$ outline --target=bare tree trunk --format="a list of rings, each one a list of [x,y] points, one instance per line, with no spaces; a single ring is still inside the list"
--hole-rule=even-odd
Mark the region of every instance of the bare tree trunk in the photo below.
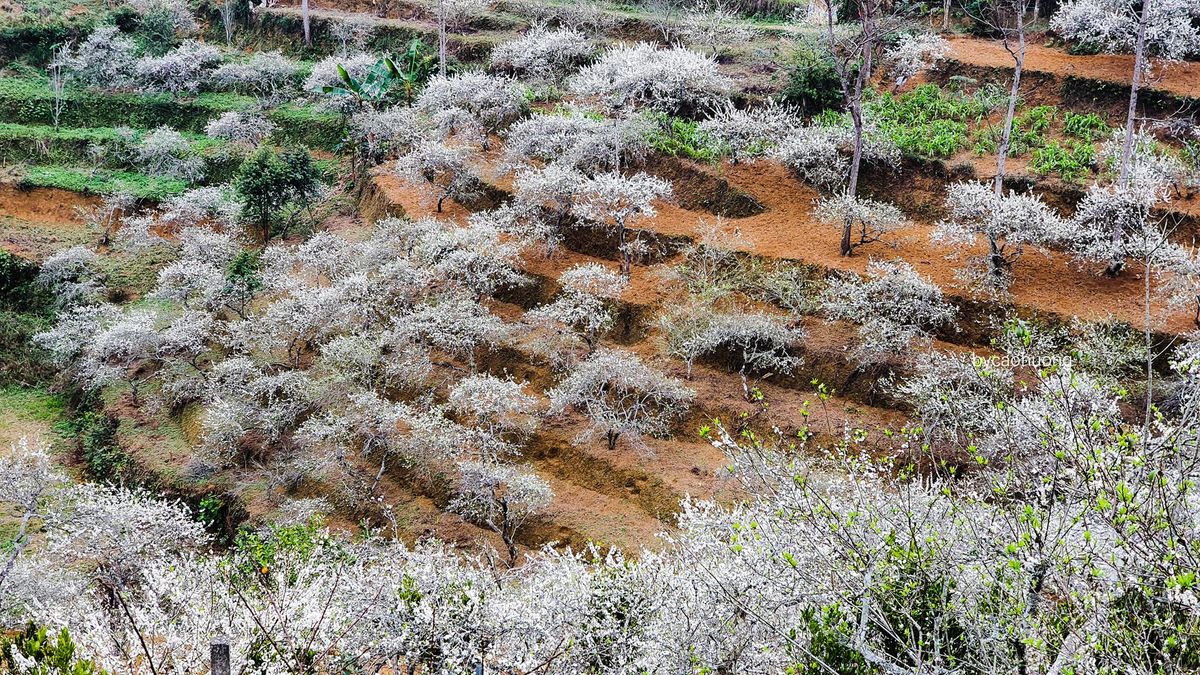
[[[1006,163],[1011,144],[1012,133],[1015,121],[1015,111],[1017,106],[1026,51],[1024,8],[1024,0],[1022,0],[1018,11],[1014,13],[1017,24],[1016,28],[1017,46],[1015,51],[1011,48],[1008,33],[1004,31],[1004,46],[1014,60],[1014,72],[1002,135],[998,146],[996,172],[993,188],[997,200],[1003,196],[1003,187],[1006,174]],[[989,271],[994,276],[1001,274],[1005,265],[1005,261],[1000,251],[997,239],[993,233],[989,239],[990,248]],[[1004,20],[997,11],[997,26]]]
[[[950,26],[951,0],[944,0],[943,9],[943,13],[942,30],[948,30]]]
[[[309,0],[302,0],[301,11],[302,9],[302,17],[304,38],[305,46],[310,49],[312,45],[311,39],[309,7]]]
[[[863,91],[871,73],[875,39],[873,19],[874,20],[875,3],[869,1],[862,4],[863,58],[856,77],[852,96],[849,104],[853,125],[853,151],[848,182],[845,195],[850,198],[856,197],[863,152],[863,130],[862,107]],[[845,256],[851,255],[853,248],[851,241],[853,221],[848,210],[843,226],[840,248],[840,255]]]
[[[227,45],[231,45],[234,32],[235,8],[232,0],[223,0],[220,9],[220,14],[224,30]]]
[[[1153,0],[1144,0],[1139,18],[1133,74],[1131,80],[1130,93],[1120,167],[1119,180],[1122,187],[1128,187],[1134,150],[1136,115],[1138,97],[1146,65],[1145,44],[1146,25]],[[1119,275],[1123,271],[1125,264],[1123,259],[1113,259],[1105,272],[1111,276]],[[1115,250],[1119,251],[1124,239],[1124,233],[1120,227],[1113,227],[1112,240]]]
[[[439,3],[438,9],[439,47],[439,76],[446,77],[447,44],[447,22],[446,9],[443,3]]]

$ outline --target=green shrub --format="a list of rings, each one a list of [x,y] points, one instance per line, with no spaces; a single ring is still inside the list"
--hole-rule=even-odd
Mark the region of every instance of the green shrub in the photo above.
[[[880,128],[906,153],[924,157],[949,157],[967,145],[968,124],[982,119],[990,110],[991,104],[987,98],[965,95],[956,91],[947,91],[933,84],[925,84],[897,97],[888,92],[868,102],[868,110],[878,121]]]
[[[1029,168],[1039,175],[1056,173],[1069,182],[1077,182],[1090,174],[1095,161],[1094,146],[1088,142],[1070,142],[1069,146],[1060,145],[1057,141],[1051,141],[1042,147],[1035,149]]]
[[[797,50],[788,71],[788,82],[780,95],[781,101],[800,107],[805,113],[814,114],[829,109],[840,109],[843,104],[843,96],[840,82],[831,60],[819,51],[806,46]]]
[[[61,629],[57,634],[51,635],[47,628],[29,623],[21,634],[0,642],[0,670],[12,673],[22,672],[32,675],[103,675],[104,671],[93,661],[79,656],[76,652],[76,647],[66,628]],[[21,668],[15,657],[18,653],[22,660],[32,661],[34,665],[29,669]]]
[[[1063,121],[1063,129],[1067,135],[1084,140],[1093,141],[1107,136],[1112,129],[1097,113],[1087,113],[1081,114],[1070,111],[1065,111]]]
[[[648,134],[647,139],[652,148],[669,155],[708,162],[714,161],[721,156],[722,152],[720,147],[698,131],[698,122],[658,113],[653,116],[654,124]]]
[[[33,282],[39,270],[38,265],[0,248],[0,385],[15,383],[32,384],[48,380],[54,373],[46,352],[32,343],[33,336],[49,327],[52,299],[51,294],[43,287]]]

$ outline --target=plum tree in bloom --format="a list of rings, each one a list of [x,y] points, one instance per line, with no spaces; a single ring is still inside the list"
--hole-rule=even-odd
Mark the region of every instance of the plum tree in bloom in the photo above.
[[[237,92],[253,96],[264,106],[273,105],[283,102],[296,90],[299,67],[295,62],[285,57],[278,50],[269,52],[256,52],[245,61],[224,63],[211,74],[210,81],[213,86],[221,90]]]
[[[970,263],[964,275],[968,280],[976,280],[993,289],[1004,290],[1011,282],[1011,268],[1027,245],[1041,245],[1055,240],[1063,230],[1063,221],[1036,195],[1011,193],[998,195],[993,187],[980,183],[966,182],[953,184],[948,188],[947,205],[949,212],[948,218],[938,223],[931,234],[931,240],[958,246],[972,246],[981,238],[988,244],[988,253]]]
[[[480,462],[460,462],[454,488],[455,493],[448,508],[467,519],[481,524],[499,535],[507,548],[509,566],[515,565],[518,556],[517,535],[522,526],[549,506],[553,498],[553,492],[548,483],[530,469],[501,464]]]
[[[556,387],[548,392],[551,402],[551,412],[559,414],[573,409],[585,414],[592,428],[583,437],[596,432],[603,433],[609,449],[615,449],[618,439],[623,436],[639,444],[643,436],[659,436],[668,433],[671,424],[688,411],[695,394],[681,383],[646,365],[634,354],[614,349],[600,348],[580,364]]]
[[[360,51],[364,49],[379,24],[376,18],[361,14],[352,14],[343,19],[332,23],[329,27],[330,34],[340,45],[339,52],[342,56],[349,54],[351,46]]]
[[[925,33],[903,35],[884,54],[885,61],[890,63],[898,87],[916,74],[928,68],[933,63],[943,59],[949,50],[949,43],[939,36]]]
[[[731,88],[730,79],[720,72],[714,58],[680,47],[661,50],[648,42],[629,46],[616,46],[604,53],[597,62],[584,68],[570,82],[571,89],[580,96],[597,97],[606,106],[615,110],[646,108],[673,115],[692,115],[725,101]]]
[[[136,58],[137,46],[132,39],[121,34],[116,26],[99,26],[85,37],[70,54],[65,64],[72,80],[83,86],[93,88],[120,88],[129,83]]]
[[[413,105],[416,109],[435,119],[448,120],[450,128],[474,127],[475,131],[466,135],[474,136],[484,149],[489,148],[489,136],[498,132],[524,115],[527,106],[521,86],[511,78],[483,73],[473,72],[446,77],[436,77],[428,82]]]
[[[489,0],[436,0],[434,10],[438,25],[438,73],[440,77],[445,78],[447,74],[448,50],[448,35],[450,31],[458,28],[460,24],[472,16],[486,9]]]
[[[849,243],[850,251],[870,243],[880,241],[891,233],[906,226],[908,222],[899,208],[892,204],[843,194],[822,200],[815,212],[815,216],[823,222],[834,225],[845,233],[844,229],[847,223],[851,225],[852,237]]]
[[[509,334],[508,326],[474,299],[451,296],[420,306],[408,316],[398,319],[395,328],[400,334],[409,335],[417,342],[464,359],[474,364],[477,350],[481,347],[498,344]]]
[[[0,503],[13,506],[19,518],[15,535],[12,539],[11,549],[3,558],[4,564],[0,571],[0,589],[4,588],[5,583],[18,559],[31,541],[30,527],[33,523],[33,519],[39,517],[53,488],[64,481],[65,477],[51,463],[47,447],[32,448],[27,438],[23,438],[11,447],[8,455],[0,458]]]
[[[150,92],[164,92],[176,95],[195,93],[207,78],[211,69],[221,60],[220,52],[214,47],[193,41],[188,41],[161,56],[144,56],[137,60],[133,67],[134,78],[139,89]]]
[[[650,149],[646,140],[647,124],[643,118],[597,118],[577,109],[572,109],[563,114],[536,114],[515,124],[507,133],[505,148],[507,163],[514,168],[529,163],[555,164],[580,171],[590,176],[602,171],[619,171],[642,160]]]
[[[587,61],[595,51],[593,44],[587,36],[573,29],[566,27],[551,30],[541,26],[535,26],[522,36],[514,40],[502,43],[493,49],[490,58],[492,68],[519,77],[549,84],[558,84]]]
[[[202,435],[204,446],[222,460],[230,461],[245,442],[255,441],[269,443],[277,440],[305,413],[311,409],[314,392],[313,384],[305,372],[293,370],[270,373],[247,357],[233,357],[215,364],[209,371],[204,399],[204,413],[202,421]]]
[[[547,258],[553,254],[561,240],[573,212],[578,188],[588,180],[583,173],[553,162],[541,168],[527,169],[517,173],[515,181],[515,196],[517,204],[537,212],[537,220],[543,227],[540,233],[545,245]]]
[[[1124,0],[1073,0],[1063,4],[1051,21],[1052,28],[1065,37],[1085,45],[1109,51],[1132,51],[1134,55],[1130,86],[1130,94],[1120,156],[1118,181],[1127,191],[1136,180],[1133,170],[1138,128],[1137,104],[1141,88],[1149,83],[1153,60],[1171,61],[1200,53],[1200,7],[1190,0],[1156,0],[1141,3]],[[1121,273],[1122,262],[1115,259],[1108,269],[1110,274]],[[1114,248],[1120,246],[1121,230],[1113,229]]]
[[[811,125],[794,127],[774,148],[771,155],[797,172],[801,179],[827,191],[845,192],[852,165],[854,135],[851,128],[840,125],[828,126]],[[863,124],[861,146],[858,151],[863,159],[885,165],[895,166],[899,165],[900,155],[895,145],[868,123]]]
[[[228,111],[209,121],[205,128],[205,134],[210,137],[227,140],[234,144],[249,148],[255,148],[268,138],[275,130],[275,124],[260,114],[250,112]]]
[[[714,114],[699,123],[697,130],[727,151],[733,163],[764,155],[801,125],[797,110],[770,100],[766,105],[743,109],[727,104]]]
[[[901,382],[896,389],[902,400],[911,405],[919,418],[922,431],[928,440],[964,444],[989,436],[998,430],[994,413],[996,401],[1010,397],[1013,390],[1013,374],[1009,369],[982,359],[975,359],[929,351],[918,358],[912,375]]]
[[[670,354],[684,360],[687,365],[689,377],[695,360],[704,357],[731,355],[738,366],[744,394],[749,401],[757,382],[750,384],[750,375],[787,375],[802,363],[802,359],[792,354],[807,335],[802,328],[789,326],[783,318],[760,312],[720,311],[705,311],[701,308],[685,307],[680,311],[664,317],[660,324],[668,334],[667,348]]]
[[[194,151],[190,142],[179,132],[163,125],[151,131],[142,138],[136,149],[136,161],[141,169],[148,174],[168,177],[190,182],[195,182],[202,178],[204,173],[204,161]]]
[[[671,185],[667,181],[642,173],[627,177],[614,173],[606,173],[592,178],[579,187],[575,211],[581,217],[601,228],[607,229],[615,235],[622,258],[621,273],[628,277],[631,271],[632,258],[639,252],[640,237],[631,242],[627,240],[627,230],[638,218],[654,216],[656,212],[653,201],[669,198],[671,194]]]
[[[410,151],[414,145],[418,143],[428,131],[428,121],[421,113],[409,107],[396,106],[386,110],[378,111],[371,109],[359,111],[352,116],[349,124],[348,135],[358,148],[358,156],[365,160],[367,166],[372,166],[388,159],[393,159]]]
[[[104,293],[103,274],[99,266],[100,258],[95,252],[85,246],[74,246],[54,253],[42,263],[36,282],[54,292],[56,304],[61,308],[92,304],[100,301]]]
[[[465,148],[449,146],[439,141],[427,141],[417,146],[408,154],[397,160],[395,168],[398,175],[407,181],[430,188],[436,201],[437,211],[441,213],[444,202],[447,198],[460,202],[472,199],[480,193],[482,183],[477,173],[469,163],[470,151]]]
[[[485,431],[488,435],[499,438],[506,436],[522,437],[534,431],[538,425],[537,410],[539,403],[536,397],[525,392],[525,385],[510,379],[505,379],[483,374],[465,377],[454,385],[449,393],[447,401],[449,408],[470,421],[472,425]]]
[[[698,5],[685,12],[678,28],[674,31],[683,42],[690,47],[699,47],[707,49],[714,57],[719,57],[725,49],[749,42],[757,36],[758,31],[734,12],[719,6],[709,10],[702,5]]]
[[[472,222],[467,228],[426,218],[413,225],[420,230],[409,243],[410,260],[448,282],[471,292],[477,301],[502,289],[520,285],[528,280],[516,269],[520,253],[520,243],[502,240],[500,231],[486,223]]]
[[[945,299],[940,288],[922,277],[909,265],[901,261],[882,262],[873,261],[868,264],[865,278],[849,277],[832,282],[822,297],[822,307],[831,318],[851,321],[859,324],[860,344],[854,349],[854,356],[861,364],[870,365],[910,354],[913,340],[930,340],[930,330],[942,327],[953,319],[956,310]]]
[[[563,290],[552,303],[528,311],[524,319],[533,332],[532,344],[535,350],[547,356],[556,367],[563,367],[591,355],[598,345],[601,337],[613,328],[615,320],[615,302],[628,285],[628,279],[595,262],[575,266],[563,272],[558,279]]]

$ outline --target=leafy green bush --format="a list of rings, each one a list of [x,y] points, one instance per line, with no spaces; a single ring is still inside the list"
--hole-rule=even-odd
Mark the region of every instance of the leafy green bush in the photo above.
[[[1042,147],[1035,149],[1030,164],[1031,170],[1040,175],[1056,173],[1069,182],[1077,182],[1090,174],[1095,161],[1094,146],[1088,142],[1070,142],[1069,146],[1064,146],[1055,141],[1051,141]]]
[[[647,139],[652,148],[669,155],[708,162],[714,161],[721,156],[722,152],[720,147],[698,131],[698,122],[669,116],[658,112],[652,118],[655,122],[648,134]]]
[[[832,61],[818,50],[805,46],[797,50],[788,71],[788,83],[780,95],[782,101],[799,107],[806,113],[813,114],[829,109],[836,109],[842,107],[843,99],[841,85]]]
[[[985,98],[942,89],[935,84],[925,84],[897,97],[889,92],[870,101],[867,107],[882,129],[905,153],[926,157],[949,157],[967,145],[968,124],[982,119],[990,110],[992,104]]]
[[[92,476],[101,480],[122,478],[130,468],[129,457],[116,441],[116,433],[118,424],[116,420],[97,410],[87,409],[64,424],[64,430],[79,441],[83,460]]]
[[[103,675],[104,671],[93,661],[81,657],[76,654],[76,647],[66,628],[53,635],[44,627],[29,623],[21,634],[0,643],[0,670],[13,673],[21,672],[31,675]],[[25,661],[32,661],[34,665],[29,669],[20,666],[16,659],[17,654]]]
[[[0,248],[0,385],[17,382],[31,384],[51,378],[54,371],[44,350],[32,343],[32,336],[49,327],[52,299],[47,289],[33,282],[39,270],[38,265]]]
[[[1108,136],[1112,128],[1096,113],[1087,113],[1081,114],[1070,111],[1065,111],[1063,121],[1063,129],[1067,135],[1085,140],[1092,141]]]
[[[1054,106],[1042,105],[1024,110],[1015,116],[1010,141],[1009,156],[1021,156],[1045,145],[1047,141],[1047,134],[1058,117],[1058,109]],[[987,127],[977,134],[974,150],[979,155],[991,154],[998,151],[1003,129],[1001,123]]]

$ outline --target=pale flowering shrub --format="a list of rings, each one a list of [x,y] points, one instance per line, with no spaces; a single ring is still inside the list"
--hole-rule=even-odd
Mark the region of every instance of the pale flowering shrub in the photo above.
[[[764,105],[752,108],[740,109],[730,104],[723,107],[713,115],[699,123],[697,130],[728,154],[734,163],[765,155],[801,125],[798,113],[795,109],[771,101]]]
[[[736,364],[743,383],[743,393],[749,397],[752,388],[750,377],[754,375],[790,375],[803,360],[795,354],[807,334],[802,328],[789,325],[784,317],[758,312],[722,311],[693,306],[663,317],[659,323],[667,335],[667,349],[670,354],[685,361],[690,376],[694,362],[700,358],[729,355]]]
[[[945,298],[939,287],[921,276],[909,265],[901,261],[882,262],[873,261],[868,264],[865,278],[851,276],[832,282],[821,298],[823,310],[830,318],[850,321],[859,324],[859,343],[852,352],[853,359],[867,365],[905,358],[910,354],[914,341],[930,342],[932,331],[949,324],[956,314],[956,310]]]
[[[695,396],[694,392],[678,381],[645,364],[634,354],[617,349],[600,348],[568,374],[559,385],[547,393],[551,401],[550,412],[559,415],[573,410],[583,414],[590,424],[590,429],[578,438],[582,441],[595,434],[603,434],[610,450],[614,449],[620,437],[624,437],[641,446],[644,436],[661,436],[668,433],[672,423],[687,412]]]
[[[295,89],[300,66],[277,51],[271,52],[256,52],[247,60],[222,64],[211,75],[210,82],[216,89],[252,95],[264,104],[277,104],[287,99]]]
[[[138,59],[133,67],[134,83],[140,90],[150,92],[164,92],[177,95],[196,93],[207,79],[211,68],[221,61],[220,52],[214,47],[193,41],[187,41],[161,56],[144,56]]]
[[[205,134],[210,137],[229,141],[234,144],[250,148],[255,148],[265,141],[276,129],[275,124],[261,114],[250,112],[228,111],[208,122],[205,128]]]
[[[700,47],[706,49],[714,56],[720,56],[722,52],[731,47],[744,44],[754,39],[759,34],[755,28],[735,13],[719,6],[710,10],[701,5],[696,5],[684,13],[679,25],[674,32],[688,47]]]
[[[477,72],[472,72],[445,77],[435,77],[428,82],[414,104],[414,108],[435,119],[447,134],[457,132],[479,142],[487,149],[489,135],[497,133],[524,115],[527,105],[522,88],[511,78]]]
[[[136,149],[136,162],[140,169],[148,174],[168,177],[191,182],[199,181],[204,176],[204,161],[194,151],[190,142],[179,132],[169,127],[162,126],[144,135]]]
[[[100,257],[91,249],[81,245],[77,245],[54,253],[43,262],[36,278],[37,283],[53,291],[58,307],[67,308],[77,305],[86,305],[98,302],[102,297],[105,289],[103,283],[104,276],[100,264]]]
[[[889,48],[884,55],[885,60],[890,63],[893,75],[898,85],[903,83],[945,57],[951,45],[944,39],[934,34],[920,33],[902,35],[895,45]]]
[[[646,42],[630,46],[624,45],[611,48],[594,63],[581,70],[570,82],[571,90],[580,96],[595,97],[604,105],[615,110],[647,108],[673,115],[690,115],[726,101],[731,89],[731,81],[719,69],[714,58],[680,47],[660,49]]]
[[[132,39],[121,34],[116,26],[98,26],[70,52],[65,64],[72,80],[85,87],[96,88],[117,89],[131,84],[132,73],[137,56],[137,45]]]
[[[1131,3],[1120,0],[1071,0],[1062,4],[1051,20],[1052,29],[1067,39],[1089,48],[1112,52],[1127,52],[1133,50],[1137,39],[1140,10]],[[1189,0],[1159,0],[1150,5],[1145,35],[1148,52],[1165,59],[1181,59],[1200,52],[1200,31],[1197,27],[1197,21],[1200,17],[1200,7]]]
[[[571,28],[560,28],[552,30],[536,25],[529,32],[514,40],[502,43],[493,49],[490,58],[492,68],[515,76],[553,84],[558,83],[589,60],[596,49],[587,36]]]
[[[647,139],[648,123],[642,117],[624,118],[598,118],[577,109],[572,109],[562,114],[541,114],[533,115],[515,124],[507,131],[505,149],[507,162],[510,167],[519,167],[540,162],[575,169],[589,175],[607,171],[616,171],[637,164],[648,154],[649,146]]]

